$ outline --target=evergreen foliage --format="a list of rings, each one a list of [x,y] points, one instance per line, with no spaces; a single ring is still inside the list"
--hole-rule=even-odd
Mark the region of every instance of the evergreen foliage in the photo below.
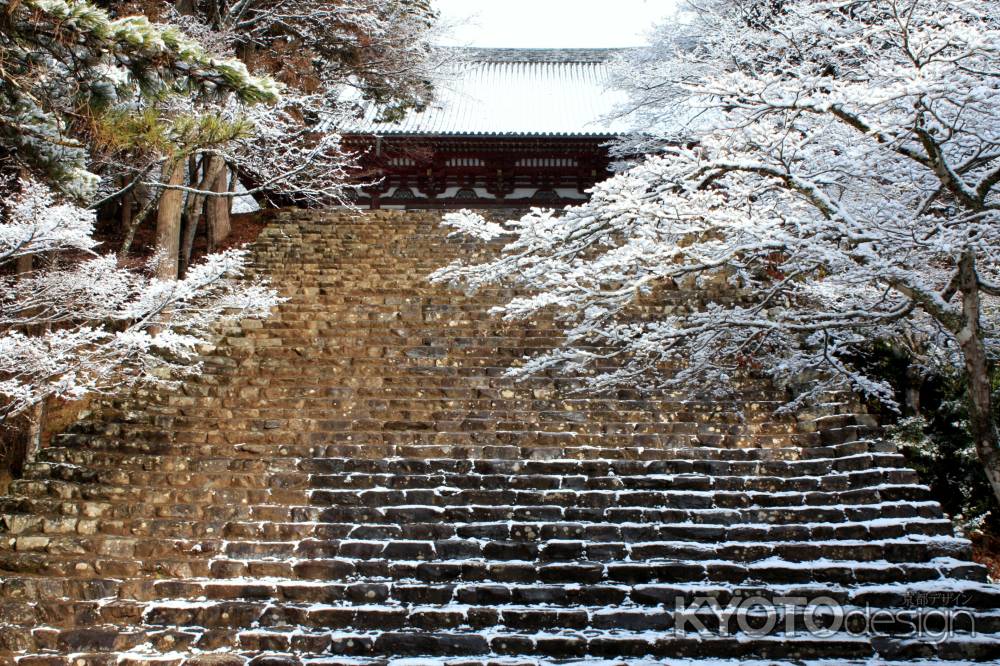
[[[171,94],[218,96],[229,92],[248,103],[275,101],[279,93],[274,80],[250,75],[245,65],[237,60],[214,58],[174,28],[156,26],[140,15],[111,20],[107,12],[83,0],[3,0],[0,5],[3,20],[0,41],[5,63],[0,72],[0,147],[15,164],[43,171],[51,182],[64,192],[84,202],[95,192],[100,177],[91,171],[87,129],[110,109],[148,105],[142,110],[155,125],[163,125],[165,118],[149,118],[149,111]],[[118,136],[117,142],[128,142],[130,138]]]

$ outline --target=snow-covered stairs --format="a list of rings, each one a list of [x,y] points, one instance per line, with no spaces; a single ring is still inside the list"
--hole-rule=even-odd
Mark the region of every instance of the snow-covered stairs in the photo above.
[[[518,385],[502,376],[510,362],[559,340],[551,321],[503,324],[485,312],[505,294],[494,290],[472,298],[426,284],[425,275],[451,258],[492,250],[447,240],[434,213],[379,212],[367,214],[287,212],[266,229],[256,244],[257,267],[290,297],[271,320],[234,327],[205,358],[205,372],[178,392],[159,391],[106,402],[40,454],[0,504],[0,665],[164,664],[289,666],[302,663],[604,664],[809,663],[846,664],[1000,659],[1000,596],[913,473],[848,400],[789,420],[771,415],[780,397],[761,381],[747,380],[741,398],[725,402],[698,395],[580,394],[587,377],[540,377]],[[932,617],[952,624],[949,636],[909,636],[907,624]],[[693,307],[724,294],[674,292],[654,307]],[[881,610],[877,636],[858,624]],[[750,597],[744,622],[726,612]],[[785,614],[766,632],[769,603]]]

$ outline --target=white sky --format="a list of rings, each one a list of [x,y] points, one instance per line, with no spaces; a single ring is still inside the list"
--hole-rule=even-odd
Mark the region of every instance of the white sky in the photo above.
[[[678,0],[433,0],[445,24],[454,26],[442,42],[450,45],[529,48],[534,47],[571,48],[639,46],[645,43],[645,35],[651,26],[674,13]]]

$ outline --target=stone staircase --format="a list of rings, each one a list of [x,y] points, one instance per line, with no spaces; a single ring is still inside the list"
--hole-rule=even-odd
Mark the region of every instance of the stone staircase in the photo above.
[[[256,266],[289,297],[270,320],[242,322],[204,358],[204,372],[178,392],[158,391],[107,401],[38,456],[0,504],[0,666],[144,664],[208,666],[322,664],[523,664],[914,663],[1000,660],[1000,595],[914,474],[848,401],[785,421],[771,416],[780,396],[759,381],[747,380],[737,401],[691,395],[587,394],[585,377],[539,377],[516,385],[502,375],[511,362],[559,341],[551,321],[503,324],[485,313],[506,294],[496,290],[469,297],[427,284],[424,276],[450,259],[493,250],[447,239],[435,213],[323,213],[281,212],[256,243]],[[657,307],[690,306],[722,295],[672,293]],[[907,622],[928,622],[928,635],[911,635]]]

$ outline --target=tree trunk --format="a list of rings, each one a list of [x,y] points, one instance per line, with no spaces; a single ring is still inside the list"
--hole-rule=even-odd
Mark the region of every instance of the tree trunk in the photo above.
[[[47,400],[44,398],[34,406],[29,424],[28,435],[28,444],[25,458],[27,463],[34,463],[42,447],[47,415]]]
[[[214,30],[221,31],[223,26],[222,18],[219,5],[219,0],[208,0],[207,5],[207,14],[210,24]]]
[[[209,234],[209,251],[215,251],[220,244],[225,241],[231,232],[230,215],[231,197],[208,197],[206,205],[206,217]],[[228,170],[222,157],[213,156],[212,160],[217,161],[217,167],[209,167],[218,169],[211,186],[211,191],[221,193],[230,191],[229,185]]]
[[[120,205],[120,226],[122,230],[130,230],[133,216],[132,201],[131,191],[123,196]]]
[[[969,405],[969,422],[977,453],[996,497],[1000,502],[1000,433],[992,417],[992,400],[989,367],[980,326],[980,310],[979,279],[977,273],[975,256],[970,250],[963,254],[959,266],[963,313],[963,326],[956,336],[964,357],[968,379]]]
[[[182,278],[190,264],[193,247],[203,208],[207,197],[201,194],[190,193],[186,209],[186,224],[180,258],[180,274]],[[207,191],[212,185],[223,165],[221,159],[213,156],[206,158],[202,172],[202,178],[198,181],[197,190]]]
[[[906,384],[905,397],[906,407],[910,410],[913,415],[920,415],[921,411],[921,392],[924,381],[924,374],[921,368],[916,363],[912,362],[908,365],[906,372]]]
[[[118,254],[119,258],[124,258],[128,253],[134,240],[137,229],[156,207],[159,202],[160,196],[160,192],[153,192],[150,196],[149,200],[144,204],[137,214],[132,217]]]
[[[183,278],[186,269],[185,256],[186,241],[191,223],[190,213],[196,201],[196,192],[185,192],[182,198],[180,224],[180,241],[178,259],[178,277]],[[193,189],[199,181],[199,172],[205,158],[199,159],[193,154],[187,158],[187,175],[186,182],[190,184]]]
[[[157,277],[168,280],[178,279],[178,258],[180,246],[180,227],[183,197],[183,192],[176,189],[164,189],[160,197],[157,215],[156,239],[159,256],[156,272]],[[185,177],[183,162],[176,160],[168,160],[163,166],[162,181],[169,185],[182,185]]]

